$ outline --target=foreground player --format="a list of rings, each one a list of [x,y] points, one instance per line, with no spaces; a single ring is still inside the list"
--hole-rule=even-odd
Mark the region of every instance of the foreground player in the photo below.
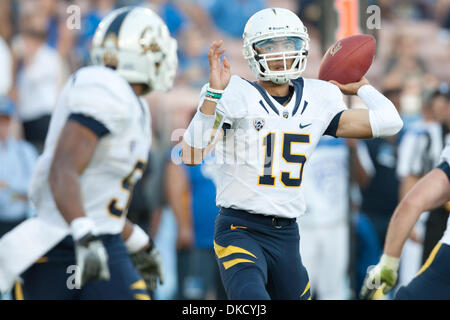
[[[0,241],[0,289],[8,288],[15,277],[22,273],[23,288],[16,284],[15,293],[17,298],[34,299],[150,299],[146,285],[135,268],[128,253],[133,253],[139,270],[146,274],[161,276],[159,255],[149,242],[149,238],[144,231],[126,220],[127,209],[133,186],[143,173],[151,144],[151,126],[149,109],[144,99],[139,97],[154,89],[168,90],[172,85],[176,69],[176,41],[171,38],[164,22],[150,10],[137,7],[126,7],[112,12],[100,23],[93,40],[92,59],[97,66],[82,68],[70,78],[62,90],[53,115],[43,154],[40,158],[34,174],[31,190],[31,197],[39,216],[22,224]]]
[[[387,293],[396,285],[401,252],[404,244],[421,214],[425,211],[441,206],[450,200],[450,145],[448,143],[441,156],[441,164],[419,180],[398,205],[391,219],[385,241],[384,253],[379,262],[369,273],[361,290],[361,298],[370,299],[378,290],[382,290],[383,294]],[[400,288],[394,299],[411,299],[415,300],[430,299],[437,300],[450,299],[450,218],[447,223],[447,230],[433,250],[425,263],[414,279],[406,286]]]
[[[188,165],[197,165],[212,147],[211,135],[215,129],[222,128],[218,133],[226,136],[222,139],[215,137],[215,151],[219,168],[217,172],[217,205],[222,207],[216,220],[214,245],[224,287],[229,299],[310,299],[308,275],[299,255],[299,236],[296,218],[305,212],[305,204],[300,187],[304,166],[322,135],[350,138],[367,138],[394,135],[401,129],[403,123],[394,105],[363,78],[358,82],[338,86],[328,82],[300,77],[306,66],[306,60],[309,48],[309,39],[305,26],[295,14],[285,9],[271,8],[259,11],[250,18],[244,31],[244,55],[258,80],[252,83],[237,76],[231,77],[229,61],[224,57],[222,66],[220,56],[224,53],[221,42],[212,44],[209,52],[210,72],[210,81],[202,90],[199,108],[184,136],[182,159]],[[358,94],[370,110],[347,110],[341,91],[346,94]]]

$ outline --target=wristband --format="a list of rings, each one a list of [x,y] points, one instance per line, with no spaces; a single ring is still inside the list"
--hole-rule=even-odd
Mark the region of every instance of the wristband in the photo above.
[[[210,101],[217,103],[218,103],[219,99],[210,97],[209,96],[205,96],[205,98],[203,99]]]
[[[149,241],[149,237],[145,231],[140,228],[137,224],[134,224],[132,233],[131,234],[127,240],[125,241],[125,245],[129,253],[134,253],[139,251],[145,247]]]
[[[209,92],[218,94],[222,95],[224,92],[224,90],[210,88],[208,85],[207,90],[208,92],[209,90]]]
[[[91,218],[87,217],[81,217],[73,220],[70,225],[71,232],[73,237],[74,241],[78,241],[89,233],[90,233],[94,234],[95,224],[93,220]]]
[[[206,91],[206,98],[209,98],[207,97],[211,98],[216,99],[218,100],[222,98],[222,94],[215,93],[208,91]]]

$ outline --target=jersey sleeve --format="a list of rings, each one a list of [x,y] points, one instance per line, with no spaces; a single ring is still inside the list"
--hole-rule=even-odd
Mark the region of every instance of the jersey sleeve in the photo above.
[[[325,104],[326,116],[327,121],[326,128],[323,135],[327,135],[332,136],[336,138],[336,134],[339,124],[340,118],[343,112],[348,109],[344,101],[342,93],[337,86],[327,83],[327,93],[324,104]]]
[[[441,154],[440,161],[440,165],[439,163],[438,168],[442,170],[447,176],[450,182],[450,143],[447,143],[446,147],[444,149]]]
[[[130,103],[124,95],[123,92],[124,89],[105,79],[101,82],[95,79],[90,80],[85,78],[74,78],[74,82],[68,98],[69,118],[83,120],[79,123],[84,123],[90,127],[94,126],[98,128],[105,127],[111,134],[117,134],[123,131],[130,117],[127,107]]]

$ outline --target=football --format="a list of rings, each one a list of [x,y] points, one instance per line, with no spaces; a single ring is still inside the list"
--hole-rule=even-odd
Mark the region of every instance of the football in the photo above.
[[[376,41],[374,37],[370,35],[354,35],[340,40],[333,44],[327,51],[322,60],[319,71],[319,79],[325,81],[334,80],[340,83],[345,84],[358,81],[366,74],[372,63],[376,49]]]

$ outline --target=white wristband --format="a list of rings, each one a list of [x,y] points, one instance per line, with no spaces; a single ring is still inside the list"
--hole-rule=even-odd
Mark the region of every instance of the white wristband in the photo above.
[[[194,148],[200,149],[204,149],[210,143],[211,139],[212,132],[216,118],[216,114],[212,115],[207,115],[203,114],[199,109],[195,115],[185,133],[184,134],[184,139],[188,145]]]
[[[71,232],[73,237],[74,241],[78,241],[79,240],[89,233],[90,233],[94,234],[95,224],[93,220],[91,218],[87,217],[81,217],[73,220],[70,225]]]
[[[149,237],[146,232],[139,227],[138,225],[134,224],[132,233],[131,234],[127,240],[125,241],[125,245],[129,253],[134,253],[139,251],[145,247],[149,242]]]

